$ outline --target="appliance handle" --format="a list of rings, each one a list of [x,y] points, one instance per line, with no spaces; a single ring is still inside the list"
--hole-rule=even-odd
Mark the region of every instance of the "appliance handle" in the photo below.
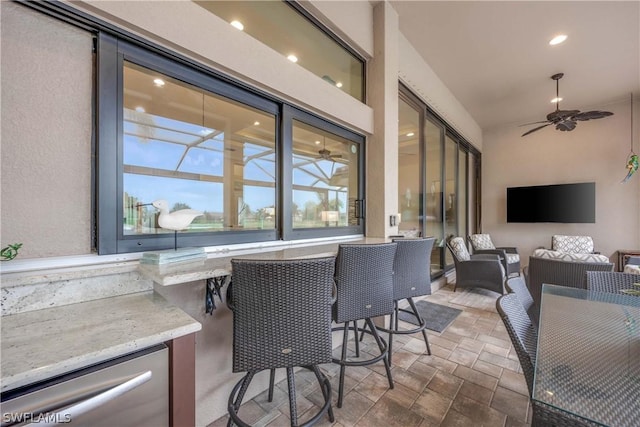
[[[152,376],[152,371],[146,371],[127,381],[111,388],[101,393],[60,411],[44,414],[45,422],[28,423],[25,427],[52,427],[64,423],[71,422],[76,418],[97,408],[106,404],[150,380]]]

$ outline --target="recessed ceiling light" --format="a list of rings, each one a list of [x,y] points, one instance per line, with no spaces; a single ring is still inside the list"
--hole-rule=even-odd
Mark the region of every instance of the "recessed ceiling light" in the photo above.
[[[321,142],[322,141],[316,140],[315,143],[317,145],[319,145]]]
[[[410,132],[406,134],[407,137],[411,137],[415,135],[413,132]]]
[[[259,126],[260,124],[260,122],[259,121],[255,121],[254,124],[254,126]]]
[[[230,22],[230,26],[231,25],[237,29],[241,31],[244,29],[244,25],[239,21],[238,20],[234,20]]]
[[[165,85],[165,81],[159,78],[157,78],[153,80],[154,85],[158,87],[163,87]]]
[[[557,103],[563,100],[563,98],[559,97],[553,99],[549,102],[553,103]]]
[[[336,87],[340,88],[344,85],[340,82],[337,82],[336,85]]]
[[[296,56],[292,54],[291,54],[287,56],[287,60],[288,59],[292,62],[296,63],[298,60],[297,56]]]
[[[561,34],[552,38],[549,42],[550,45],[555,45],[559,44],[563,42],[567,39],[567,35]]]
[[[135,111],[142,113],[146,112],[145,111],[144,107],[140,106],[136,106],[138,107],[135,107]]]

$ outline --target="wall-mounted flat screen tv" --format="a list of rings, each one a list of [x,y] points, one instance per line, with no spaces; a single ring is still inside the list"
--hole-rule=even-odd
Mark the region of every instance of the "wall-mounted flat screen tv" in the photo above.
[[[595,208],[596,204],[595,187],[595,181],[586,183],[580,183],[507,188],[507,223],[531,223],[542,222],[565,223],[595,223]]]

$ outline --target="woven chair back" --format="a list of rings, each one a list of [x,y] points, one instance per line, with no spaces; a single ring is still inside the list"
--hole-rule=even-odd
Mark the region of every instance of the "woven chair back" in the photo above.
[[[340,323],[390,314],[394,309],[393,296],[393,269],[397,243],[384,243],[380,244],[346,244],[340,245],[336,259],[335,274],[335,279],[337,290],[337,296],[333,311],[333,320]]]
[[[394,264],[394,300],[398,301],[403,299],[431,294],[431,277],[430,279],[431,252],[434,244],[435,238],[427,238],[423,239],[395,239],[392,241],[398,244]]]
[[[254,260],[232,259],[232,288],[231,293],[233,312],[233,372],[237,372],[330,363],[332,359],[331,316],[333,282],[335,257],[323,257],[297,260]]]
[[[525,310],[515,293],[509,293],[498,298],[496,305],[497,310],[504,324],[516,352],[524,374],[530,396],[532,396],[535,361],[537,346],[537,332]]]
[[[526,312],[535,303],[528,288],[522,276],[517,276],[519,277],[514,277],[507,280],[505,286],[508,293],[513,293],[517,296]]]

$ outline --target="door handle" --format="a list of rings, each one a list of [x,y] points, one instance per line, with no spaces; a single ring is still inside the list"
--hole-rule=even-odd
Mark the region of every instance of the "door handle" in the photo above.
[[[72,423],[74,419],[114,400],[141,385],[149,381],[152,377],[152,371],[146,371],[126,381],[103,392],[71,406],[65,409],[62,409],[57,412],[53,412],[47,413],[42,416],[44,422],[29,423],[25,427],[52,427],[60,424],[61,420]]]

